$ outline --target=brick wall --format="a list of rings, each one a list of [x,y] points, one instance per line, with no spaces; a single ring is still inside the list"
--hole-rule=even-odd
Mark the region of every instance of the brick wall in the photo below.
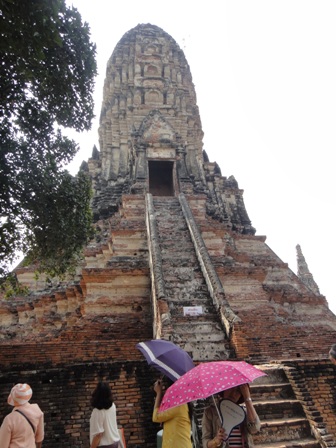
[[[301,400],[305,410],[306,415],[310,422],[312,428],[327,442],[332,439],[336,440],[336,366],[328,360],[313,360],[291,361],[284,362],[283,364],[288,366],[287,375],[291,383],[297,398]]]
[[[152,423],[151,419],[154,396],[152,385],[158,375],[143,361],[128,361],[124,362],[112,360],[109,362],[100,363],[94,362],[69,366],[59,366],[55,368],[47,368],[39,363],[31,364],[30,369],[17,369],[9,368],[0,374],[0,421],[13,409],[7,403],[7,396],[13,384],[20,382],[26,382],[30,384],[33,390],[33,396],[30,403],[38,403],[45,414],[45,439],[43,446],[47,448],[81,448],[89,446],[89,420],[92,409],[90,405],[91,394],[99,380],[108,381],[112,388],[117,409],[117,415],[118,425],[124,428],[127,447],[131,448],[139,446],[156,447],[156,434],[160,429],[159,425]]]

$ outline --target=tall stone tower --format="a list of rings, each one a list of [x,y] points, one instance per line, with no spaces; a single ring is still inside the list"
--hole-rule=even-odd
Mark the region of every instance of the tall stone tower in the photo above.
[[[208,199],[208,212],[227,224],[227,227],[243,233],[254,233],[243,203],[242,193],[233,177],[227,179],[220,176],[220,170],[217,164],[209,164],[203,149],[203,134],[195,91],[189,67],[183,52],[172,37],[159,28],[152,25],[140,25],[125,34],[116,47],[107,65],[103,101],[100,119],[99,138],[100,151],[95,151],[88,167],[94,181],[95,194],[93,207],[96,218],[107,217],[118,208],[122,194],[141,194],[150,193],[154,196],[176,196],[180,193],[191,193],[206,194]],[[215,184],[210,187],[208,183],[215,179]]]
[[[317,447],[336,446],[335,398],[336,394],[335,368],[327,358],[329,347],[336,339],[336,318],[317,288],[311,288],[301,277],[294,274],[266,243],[266,237],[257,235],[244,206],[243,192],[234,178],[222,176],[219,166],[209,160],[202,143],[203,133],[189,66],[182,51],[172,37],[155,25],[137,25],[122,37],[108,62],[99,130],[99,149],[94,148],[92,158],[81,166],[91,175],[94,190],[93,207],[96,231],[95,237],[86,248],[75,278],[51,283],[42,276],[36,277],[33,266],[19,267],[16,271],[17,278],[29,289],[29,294],[0,301],[0,355],[2,383],[0,409],[5,414],[5,397],[13,381],[29,382],[48,419],[48,430],[44,447],[79,447],[88,443],[89,395],[98,379],[108,380],[114,389],[119,422],[124,428],[128,448],[155,447],[158,428],[151,421],[153,394],[151,383],[156,377],[156,371],[149,367],[135,346],[138,342],[154,338],[170,340],[186,350],[196,363],[217,360],[244,359],[264,370],[267,376],[251,385],[252,395],[262,422],[262,432],[253,439],[256,447]],[[196,419],[200,415],[205,403],[195,403]]]

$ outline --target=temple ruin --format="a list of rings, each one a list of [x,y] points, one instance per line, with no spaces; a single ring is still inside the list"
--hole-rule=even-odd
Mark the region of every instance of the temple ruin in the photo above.
[[[20,282],[30,290],[26,295],[0,299],[0,357],[1,369],[0,408],[2,418],[11,410],[5,401],[13,382],[28,382],[34,390],[32,402],[36,400],[45,413],[46,429],[45,448],[81,448],[88,445],[91,392],[100,378],[107,381],[113,386],[119,424],[123,427],[128,448],[156,447],[156,434],[161,427],[151,421],[154,394],[151,386],[158,374],[149,366],[135,346],[138,342],[156,338],[170,340],[186,350],[196,363],[215,360],[243,359],[258,366],[268,374],[251,385],[254,402],[262,423],[262,432],[254,437],[255,447],[336,447],[336,369],[327,358],[330,345],[336,341],[336,319],[309,272],[300,248],[298,246],[299,272],[297,276],[266,244],[266,237],[256,233],[244,205],[243,192],[233,176],[225,177],[216,162],[211,162],[203,149],[203,131],[190,69],[183,52],[174,39],[156,25],[140,24],[126,33],[117,44],[107,65],[99,132],[99,148],[94,148],[92,157],[80,167],[91,175],[94,194],[92,205],[96,230],[95,237],[84,250],[84,257],[73,279],[48,281],[44,276],[36,276],[34,266],[19,266],[15,272]],[[202,410],[203,403],[195,403],[195,415]]]

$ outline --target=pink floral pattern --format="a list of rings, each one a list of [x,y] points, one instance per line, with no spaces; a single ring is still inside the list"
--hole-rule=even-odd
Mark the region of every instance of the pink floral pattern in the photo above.
[[[202,363],[190,370],[181,377],[171,386],[167,390],[162,401],[159,411],[161,412],[179,405],[199,399],[204,399],[219,392],[233,387],[252,382],[255,379],[266,374],[258,368],[243,361],[219,361],[215,362]]]

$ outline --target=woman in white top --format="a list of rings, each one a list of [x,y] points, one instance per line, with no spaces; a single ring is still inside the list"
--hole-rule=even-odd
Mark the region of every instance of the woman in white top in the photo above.
[[[105,448],[119,448],[120,440],[116,416],[116,407],[113,401],[112,392],[109,383],[99,382],[94,392],[93,391],[91,402],[93,409],[90,420],[90,448],[104,447]]]

